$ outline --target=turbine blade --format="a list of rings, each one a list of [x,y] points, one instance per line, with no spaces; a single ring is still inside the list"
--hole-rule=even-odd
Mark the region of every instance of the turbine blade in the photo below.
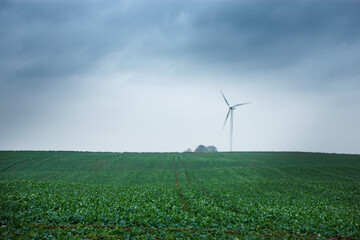
[[[222,91],[221,92],[221,93],[227,105],[230,107],[230,106]]]
[[[231,109],[229,109],[225,120],[224,123],[223,128],[223,130],[225,126],[230,113]]]
[[[230,107],[234,108],[238,106],[249,104],[252,102],[247,102],[245,103],[237,104]]]

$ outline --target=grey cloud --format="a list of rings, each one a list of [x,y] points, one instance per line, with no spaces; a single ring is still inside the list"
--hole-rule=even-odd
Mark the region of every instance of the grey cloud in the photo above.
[[[3,29],[1,49],[3,54],[1,60],[3,79],[10,81],[29,81],[34,82],[55,80],[60,77],[66,77],[72,74],[88,70],[101,56],[114,49],[114,40],[110,38],[108,32],[102,26],[95,6],[71,2],[53,1],[49,2],[45,1],[26,1],[22,2],[15,2],[6,7],[2,12],[1,21],[10,23]],[[121,44],[121,38],[117,37],[117,44]]]
[[[101,1],[14,1],[2,7],[0,21],[8,23],[1,31],[2,35],[0,48],[2,53],[1,62],[1,71],[4,78],[12,81],[28,79],[34,81],[40,81],[44,79],[63,77],[79,72],[86,71],[99,61],[106,54],[124,50],[129,45],[138,43],[139,51],[144,50],[144,47],[150,47],[158,43],[159,38],[165,37],[167,33],[166,25],[167,15],[173,11],[177,11],[175,6],[165,4],[165,8],[160,1],[155,8],[149,3],[109,1],[108,3]],[[162,35],[157,35],[160,31]]]
[[[340,44],[350,45],[359,42],[360,31],[359,2],[321,2],[294,1],[248,2],[239,1],[222,4],[218,4],[218,2],[198,16],[194,28],[194,37],[189,45],[190,49],[188,52],[193,52],[202,59],[208,59],[218,63],[220,60],[226,64],[232,66],[244,65],[255,70],[265,70],[272,67],[283,69],[310,57],[319,50],[326,49],[330,52]]]
[[[213,1],[205,3],[198,1],[193,2],[137,1],[110,1],[106,2],[100,1],[15,1],[2,5],[1,22],[9,23],[1,30],[1,64],[2,80],[15,81],[47,81],[85,71],[96,66],[97,62],[110,53],[126,50],[130,45],[134,55],[145,58],[153,55],[178,59],[212,67],[221,66],[232,70],[236,69],[257,71],[276,68],[282,69],[298,63],[307,58],[311,57],[313,53],[325,48],[330,51],[342,44],[349,46],[359,42],[360,30],[359,3],[355,1],[271,1]]]

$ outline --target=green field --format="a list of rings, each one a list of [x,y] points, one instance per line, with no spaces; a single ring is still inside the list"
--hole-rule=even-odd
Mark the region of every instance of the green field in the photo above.
[[[0,239],[211,239],[360,239],[360,155],[346,155],[340,154],[255,152],[198,154],[188,153],[99,153],[77,152],[0,152]]]

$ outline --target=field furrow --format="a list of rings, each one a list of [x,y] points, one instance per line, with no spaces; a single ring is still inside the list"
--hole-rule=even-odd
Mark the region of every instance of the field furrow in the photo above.
[[[2,172],[11,171],[19,165],[21,164],[20,160],[19,162],[16,162],[7,167],[2,170]]]

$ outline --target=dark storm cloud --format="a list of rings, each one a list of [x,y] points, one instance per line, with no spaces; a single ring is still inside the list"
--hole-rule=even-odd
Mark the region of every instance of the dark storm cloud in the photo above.
[[[97,57],[108,50],[107,38],[103,35],[103,39],[96,34],[99,27],[96,11],[97,10],[83,4],[55,1],[18,1],[7,3],[1,12],[1,22],[6,23],[2,29],[1,49],[2,53],[1,64],[1,70],[3,79],[13,81],[19,81],[23,84],[35,84],[39,81],[51,81],[55,80],[59,77],[65,77],[71,74],[79,71],[83,71],[92,66]]]
[[[359,26],[360,22],[360,4],[355,2],[330,2],[290,1],[258,1],[244,2],[240,1],[213,7],[198,19],[195,27],[198,32],[193,50],[199,49],[203,51],[202,55],[223,60],[229,63],[234,61],[249,62],[260,67],[285,67],[289,64],[295,63],[319,49],[336,47],[340,44],[352,44],[359,41],[360,30]]]
[[[298,63],[324,48],[330,51],[342,45],[351,46],[359,42],[360,28],[360,3],[355,1],[219,1],[202,2],[196,1],[179,2],[157,1],[6,1],[2,3],[0,19],[2,23],[0,49],[2,53],[0,70],[2,74],[2,81],[19,81],[23,84],[55,80],[96,67],[96,63],[107,54],[125,50],[130,46],[135,57],[149,58],[153,55],[197,63],[203,66],[217,66],[232,69],[250,69],[256,71],[276,68],[281,69]],[[134,60],[140,64],[142,59]]]
[[[60,77],[66,77],[76,73],[88,71],[105,55],[119,51],[126,50],[129,45],[135,44],[139,51],[146,51],[152,44],[156,49],[156,44],[169,33],[165,22],[169,16],[167,12],[177,11],[175,6],[168,5],[164,7],[160,2],[156,3],[157,7],[153,9],[151,3],[108,1],[110,2],[98,1],[10,1],[2,4],[0,20],[3,24],[1,31],[1,69],[3,81],[19,81],[24,85],[29,79],[32,83],[55,80]]]

